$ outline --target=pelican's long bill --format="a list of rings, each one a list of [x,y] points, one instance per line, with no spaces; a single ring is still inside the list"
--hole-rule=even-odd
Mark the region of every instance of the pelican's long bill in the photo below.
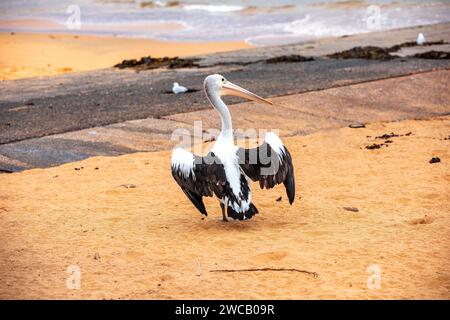
[[[236,96],[244,98],[258,102],[266,103],[272,105],[274,104],[270,101],[265,99],[253,93],[234,84],[228,81],[226,81],[222,88],[223,94]]]

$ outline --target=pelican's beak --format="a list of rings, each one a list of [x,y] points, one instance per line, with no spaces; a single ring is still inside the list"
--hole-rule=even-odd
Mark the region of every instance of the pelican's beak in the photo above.
[[[226,81],[224,85],[222,87],[222,93],[225,95],[231,95],[240,97],[244,98],[258,102],[266,103],[272,105],[274,104],[270,101],[265,99],[253,93],[234,84],[230,82]]]

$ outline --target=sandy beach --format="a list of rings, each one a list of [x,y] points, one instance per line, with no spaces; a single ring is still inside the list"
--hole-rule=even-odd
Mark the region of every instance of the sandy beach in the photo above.
[[[146,56],[160,57],[167,56],[180,56],[180,57],[210,53],[230,51],[252,47],[243,41],[219,42],[174,42],[140,39],[81,35],[28,33],[0,33],[0,47],[9,49],[0,51],[0,80],[8,80],[40,76],[48,76],[65,73],[93,70],[111,67],[125,59],[136,59]]]
[[[254,185],[254,202],[261,210],[254,220],[235,223],[223,223],[216,200],[205,201],[211,215],[203,220],[172,179],[169,168],[170,152],[141,153],[116,157],[97,157],[48,169],[37,169],[1,176],[0,246],[0,299],[35,298],[164,299],[168,298],[299,299],[450,299],[450,272],[448,268],[450,239],[449,164],[448,132],[450,117],[371,124],[361,129],[341,128],[283,140],[293,154],[298,194],[293,206],[288,205],[282,187],[262,192]],[[73,264],[81,268],[81,290],[70,290],[66,288],[67,268]],[[369,289],[366,282],[371,273],[368,268],[381,269],[381,289]],[[221,272],[216,270],[237,270],[251,268],[293,268],[318,274],[285,271]],[[392,140],[380,149],[368,150],[366,146]],[[400,136],[381,139],[375,137],[394,132]],[[440,163],[429,164],[431,157],[440,157]],[[132,183],[136,188],[125,188]]]
[[[151,4],[143,8],[136,2],[82,2],[84,29],[78,34],[65,34],[65,5],[49,0],[45,9],[35,2],[36,18],[27,19],[28,8],[21,3],[0,3],[12,16],[0,21],[0,132],[0,299],[441,299],[450,300],[450,92],[450,24],[445,17],[447,5],[423,7],[414,1],[396,11],[397,2],[383,4],[383,14],[392,13],[386,27],[395,28],[395,19],[407,27],[364,33],[363,1],[332,1],[314,6],[275,2],[273,7],[200,6]],[[215,139],[206,132],[222,125],[219,117],[205,96],[203,82],[206,76],[219,72],[230,81],[274,102],[269,106],[230,97],[223,98],[233,117],[233,129],[276,130],[292,154],[297,192],[294,204],[290,207],[283,185],[263,191],[254,182],[252,200],[260,212],[249,221],[223,222],[217,199],[204,198],[209,215],[203,218],[173,180],[170,168],[174,132],[181,129],[184,137],[194,135],[210,147]],[[149,56],[191,57],[168,67],[142,58],[142,66],[124,62],[123,68],[111,68],[119,62]],[[173,94],[171,89],[175,81],[191,89],[185,94]],[[80,288],[69,286],[74,269],[80,271]],[[425,33],[428,43],[417,45],[417,33]],[[283,36],[307,40],[288,44]],[[202,120],[201,129],[195,132],[194,122]],[[414,23],[420,17],[434,25]]]

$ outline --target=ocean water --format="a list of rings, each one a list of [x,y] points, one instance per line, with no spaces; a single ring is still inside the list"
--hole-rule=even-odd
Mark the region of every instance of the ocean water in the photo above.
[[[226,0],[214,1],[196,0],[164,1],[128,0],[72,0],[68,1],[52,0],[31,1],[27,0],[0,0],[0,31],[53,32],[84,34],[111,35],[122,37],[136,37],[178,41],[216,41],[243,40],[256,45],[284,44],[315,39],[323,37],[347,35],[366,32],[419,25],[423,25],[450,21],[450,1],[442,1],[354,0],[296,0],[280,0],[264,1],[246,0],[242,1]],[[45,21],[51,23],[35,23]]]

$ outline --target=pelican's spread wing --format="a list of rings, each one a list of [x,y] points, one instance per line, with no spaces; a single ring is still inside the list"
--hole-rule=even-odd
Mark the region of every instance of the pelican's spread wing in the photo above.
[[[180,148],[175,148],[172,154],[172,175],[185,194],[202,214],[207,215],[206,209],[202,200],[203,196],[211,197],[214,193],[218,198],[222,198],[227,184],[224,167],[216,155],[211,152],[206,156],[202,157],[195,155],[188,151]]]
[[[293,203],[295,195],[295,187],[294,170],[291,156],[288,150],[282,143],[278,136],[271,132],[266,134],[264,143],[257,148],[247,149],[240,148],[237,150],[240,165],[245,174],[253,181],[259,181],[260,187],[269,189],[280,183],[284,184],[290,204]]]

